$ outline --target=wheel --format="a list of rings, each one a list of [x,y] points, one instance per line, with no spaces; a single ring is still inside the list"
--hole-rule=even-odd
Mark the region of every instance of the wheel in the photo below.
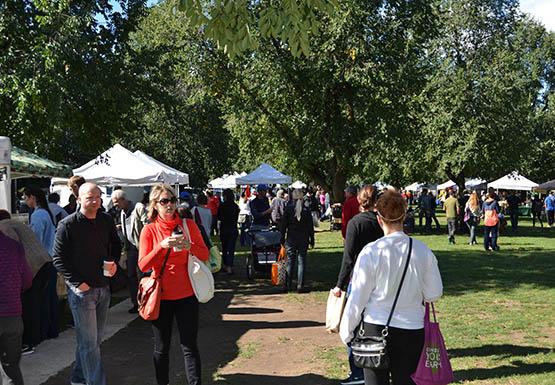
[[[253,280],[255,275],[255,272],[253,262],[253,258],[252,254],[248,254],[246,258],[246,267],[247,277],[249,280]]]

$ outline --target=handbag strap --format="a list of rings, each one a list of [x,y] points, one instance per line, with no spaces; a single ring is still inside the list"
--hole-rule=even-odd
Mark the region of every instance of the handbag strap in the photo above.
[[[412,247],[413,239],[409,236],[409,245],[407,259],[401,279],[389,316],[386,324],[382,332],[382,336],[385,337],[388,335],[388,328],[394,312],[402,286],[408,267],[411,257],[412,251]],[[359,335],[364,336],[364,312],[362,318],[359,329]]]
[[[412,245],[413,241],[411,237],[409,237],[409,245],[407,259],[399,285],[388,319],[384,329],[383,328],[382,334],[384,337],[387,336],[388,332],[388,327],[392,318],[401,290],[404,281],[408,268],[411,257],[412,251]]]
[[[425,305],[425,324],[429,324],[430,322],[430,304],[432,308],[433,320],[434,318],[434,323],[437,323],[436,315],[434,306],[433,302],[426,302]]]
[[[168,248],[167,252],[166,252],[162,267],[159,276],[158,274],[158,278],[162,278],[166,265],[169,255],[172,249],[170,248]]]

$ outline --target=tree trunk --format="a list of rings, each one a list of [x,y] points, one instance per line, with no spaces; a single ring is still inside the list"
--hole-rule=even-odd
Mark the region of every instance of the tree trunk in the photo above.
[[[451,180],[457,184],[458,188],[458,195],[462,197],[463,192],[465,189],[465,177],[464,172],[461,172],[457,174],[454,174],[448,171],[447,175],[450,179]]]
[[[333,174],[332,190],[330,193],[331,203],[342,203],[344,200],[344,192],[346,181],[346,177],[344,173],[338,170]]]

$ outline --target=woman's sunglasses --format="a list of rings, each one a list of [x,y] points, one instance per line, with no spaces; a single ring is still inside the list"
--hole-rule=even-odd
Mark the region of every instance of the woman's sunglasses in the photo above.
[[[177,198],[175,197],[171,197],[173,198],[165,198],[158,200],[158,203],[162,205],[167,205],[169,203],[175,204],[177,202]]]

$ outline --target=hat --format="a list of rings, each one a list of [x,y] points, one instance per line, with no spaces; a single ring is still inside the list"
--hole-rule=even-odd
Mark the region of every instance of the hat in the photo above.
[[[266,191],[268,190],[268,186],[265,184],[259,184],[257,187],[257,191]]]
[[[343,190],[347,193],[349,193],[353,195],[356,195],[357,193],[357,187],[353,186],[349,186]]]
[[[189,192],[185,191],[182,191],[179,195],[179,199],[181,200],[185,200],[187,201],[191,200],[191,196]]]

